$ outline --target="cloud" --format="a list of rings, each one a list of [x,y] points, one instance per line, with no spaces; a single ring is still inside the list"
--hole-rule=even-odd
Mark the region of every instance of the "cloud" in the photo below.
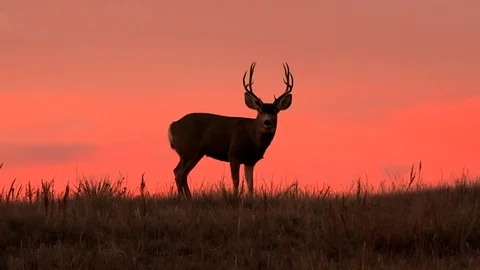
[[[97,151],[97,146],[89,144],[0,144],[0,162],[3,162],[11,167],[30,165],[49,165],[66,163],[77,159],[79,156],[90,155]]]

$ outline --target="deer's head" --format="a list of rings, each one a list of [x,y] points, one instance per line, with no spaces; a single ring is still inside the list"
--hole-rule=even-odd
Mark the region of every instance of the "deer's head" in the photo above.
[[[274,101],[271,103],[265,103],[253,93],[252,84],[253,86],[253,75],[256,62],[253,62],[250,68],[249,80],[248,85],[245,80],[247,74],[247,70],[243,77],[243,83],[245,90],[244,98],[246,106],[251,109],[257,111],[256,126],[263,135],[269,133],[274,134],[277,126],[277,116],[280,111],[288,109],[291,105],[292,101],[292,96],[291,92],[293,87],[293,76],[290,72],[289,67],[287,63],[283,64],[285,75],[284,83],[286,84],[286,89],[282,95],[278,97],[274,97]]]

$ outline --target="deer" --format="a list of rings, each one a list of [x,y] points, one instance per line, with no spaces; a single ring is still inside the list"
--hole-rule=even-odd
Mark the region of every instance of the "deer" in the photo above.
[[[253,174],[255,165],[263,158],[266,151],[272,142],[277,131],[278,113],[288,109],[292,103],[292,92],[294,80],[287,62],[283,64],[285,75],[284,82],[286,86],[284,93],[274,99],[272,103],[263,102],[253,91],[253,74],[257,62],[253,62],[250,67],[249,82],[245,81],[248,69],[244,74],[243,79],[245,105],[250,109],[257,112],[256,118],[229,116],[203,112],[194,112],[185,115],[178,120],[171,123],[168,128],[168,137],[171,149],[179,155],[179,162],[173,171],[178,194],[179,197],[191,198],[191,192],[187,180],[188,175],[204,156],[220,161],[229,163],[234,196],[238,196],[240,166],[244,164],[244,175],[247,183],[249,196],[253,196],[254,192]]]

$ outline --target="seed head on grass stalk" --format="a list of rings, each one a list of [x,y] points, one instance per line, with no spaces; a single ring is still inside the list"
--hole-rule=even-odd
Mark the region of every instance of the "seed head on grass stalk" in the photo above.
[[[17,179],[16,177],[12,182],[7,195],[6,202],[9,203],[12,199],[13,201],[14,195],[14,186]]]
[[[26,198],[28,199],[29,204],[32,204],[33,202],[33,192],[31,184],[31,182],[29,181],[26,188],[25,193]]]
[[[53,207],[53,203],[52,205],[51,202],[53,198],[53,187],[54,179],[48,182],[44,182],[42,178],[41,183],[42,189],[41,194],[42,196],[45,209],[45,215],[48,215],[48,210],[50,205],[51,206]]]
[[[14,199],[16,200],[14,201],[19,201],[20,199],[20,193],[21,193],[23,189],[23,185],[20,185],[18,188]]]
[[[40,188],[37,188],[35,194],[36,192],[35,198],[36,196],[35,201],[37,203],[39,203],[41,199],[41,195]]]
[[[121,197],[125,194],[126,187],[124,187],[123,178],[121,178],[113,183],[108,177],[103,177],[99,180],[94,179],[96,178],[83,176],[82,177],[74,188],[74,192],[73,193],[75,197],[89,198],[108,197]]]
[[[146,216],[146,195],[147,197],[146,190],[146,183],[144,177],[145,173],[143,173],[141,177],[140,190],[140,194],[142,202],[142,215],[145,216]]]
[[[142,173],[141,177],[140,190],[140,194],[143,199],[146,195],[147,197],[146,184],[144,177],[145,173]]]
[[[65,215],[67,211],[68,197],[69,199],[70,187],[68,181],[66,186],[65,189],[65,190],[62,201],[63,212],[64,214]]]

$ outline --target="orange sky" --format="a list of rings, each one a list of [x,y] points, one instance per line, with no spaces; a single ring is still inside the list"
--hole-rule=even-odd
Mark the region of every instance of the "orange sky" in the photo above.
[[[172,185],[177,156],[169,147],[166,133],[169,123],[189,112],[204,111],[230,115],[255,116],[244,104],[241,77],[252,61],[257,61],[254,90],[267,102],[284,90],[282,62],[288,61],[295,79],[292,108],[279,114],[279,130],[265,157],[256,167],[257,184],[271,180],[287,182],[297,179],[303,185],[330,185],[336,189],[348,187],[352,181],[367,174],[372,184],[388,179],[386,172],[405,174],[413,163],[423,160],[425,182],[433,183],[460,174],[465,167],[474,175],[480,174],[480,126],[478,122],[480,110],[480,2],[476,1],[338,1],[327,3],[320,1],[212,1],[61,1],[5,0],[0,2],[0,113],[2,117],[0,137],[0,161],[5,163],[0,175],[2,186],[17,177],[19,182],[56,178],[61,183],[75,179],[76,169],[88,175],[127,175],[132,188],[137,188],[140,174],[145,171],[150,191]],[[190,185],[196,189],[203,183],[215,183],[225,174],[230,185],[229,164],[204,158],[191,174]]]

